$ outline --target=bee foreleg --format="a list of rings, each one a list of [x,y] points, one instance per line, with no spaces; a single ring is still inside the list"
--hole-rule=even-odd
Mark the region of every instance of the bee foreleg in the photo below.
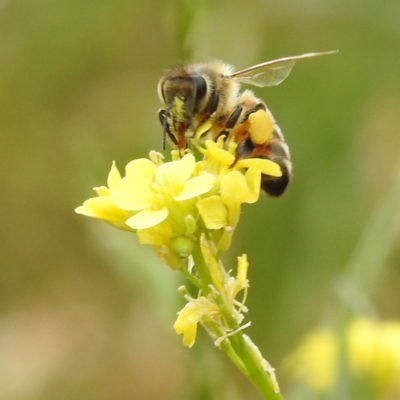
[[[176,137],[171,133],[169,125],[167,119],[166,110],[162,109],[158,112],[159,119],[163,128],[162,148],[164,152],[166,145],[166,135],[168,135],[168,136],[175,145],[179,145]]]

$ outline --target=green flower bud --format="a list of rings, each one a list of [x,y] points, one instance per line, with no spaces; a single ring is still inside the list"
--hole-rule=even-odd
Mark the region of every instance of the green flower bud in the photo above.
[[[192,239],[187,236],[181,236],[174,238],[171,243],[171,249],[178,255],[183,258],[185,258],[191,255],[193,250],[194,244]]]

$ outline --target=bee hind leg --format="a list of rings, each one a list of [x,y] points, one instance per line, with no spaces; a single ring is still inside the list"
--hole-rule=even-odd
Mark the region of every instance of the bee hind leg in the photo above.
[[[224,128],[218,135],[215,140],[217,140],[220,136],[225,135],[225,140],[228,138],[229,134],[232,129],[237,123],[242,113],[243,109],[242,105],[238,105],[236,108],[229,117],[225,124]]]
[[[267,175],[262,174],[261,181],[261,186],[263,190],[271,196],[278,197],[282,195],[285,191],[291,179],[291,171],[292,167],[290,161],[286,158],[276,158],[272,160],[280,166],[282,174],[280,177],[274,177]]]

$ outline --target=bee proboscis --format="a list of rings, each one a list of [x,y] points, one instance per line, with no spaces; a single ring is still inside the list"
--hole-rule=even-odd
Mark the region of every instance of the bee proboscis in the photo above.
[[[160,121],[163,127],[163,149],[167,136],[182,154],[191,140],[202,140],[208,138],[216,140],[224,134],[226,142],[233,140],[237,143],[236,159],[255,157],[269,159],[280,165],[282,177],[262,176],[262,188],[271,196],[280,196],[285,190],[291,179],[292,167],[289,150],[282,133],[264,102],[256,97],[250,89],[239,94],[240,83],[261,87],[276,86],[286,79],[297,60],[336,53],[337,50],[319,53],[309,53],[265,62],[237,72],[233,72],[233,67],[221,61],[214,61],[182,64],[168,71],[159,81],[158,92],[160,99],[166,106],[159,111]]]

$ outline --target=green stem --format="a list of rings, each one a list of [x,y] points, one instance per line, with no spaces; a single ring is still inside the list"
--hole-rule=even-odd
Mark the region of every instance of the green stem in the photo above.
[[[227,354],[227,355],[239,369],[240,371],[248,377],[263,395],[265,399],[272,400],[282,400],[283,396],[275,391],[274,385],[269,375],[264,369],[262,361],[255,351],[251,344],[245,340],[242,331],[238,332],[229,337],[220,344],[219,348]],[[208,267],[204,259],[199,243],[197,243],[193,252],[193,257],[198,275],[201,282],[201,289],[206,296],[211,292],[210,285],[212,282]],[[217,295],[215,300],[230,330],[235,330],[240,327],[231,312],[231,308],[224,301],[225,296]],[[203,323],[213,334],[217,338],[221,337],[225,334],[211,318],[204,318]],[[204,286],[208,292],[203,291]]]
[[[275,391],[274,385],[268,373],[264,369],[260,359],[256,355],[250,343],[246,342],[241,331],[240,331],[221,342],[219,347],[232,361],[243,374],[247,376],[263,395],[265,399],[272,400],[284,400],[283,396]],[[214,336],[222,338],[223,334],[219,328],[211,319],[205,318],[203,322],[207,329],[211,330]]]
[[[179,270],[184,274],[184,275],[194,286],[203,291],[207,289],[206,288],[203,284],[201,280],[200,280],[192,274],[190,273],[186,267],[184,267]]]
[[[279,393],[276,394],[273,383],[269,375],[263,368],[262,364],[255,354],[253,349],[249,343],[245,341],[242,332],[239,332],[229,338],[232,347],[236,354],[238,355],[248,371],[248,377],[264,396],[267,400],[284,400],[283,396]]]
[[[195,266],[197,272],[199,277],[199,281],[201,282],[201,287],[199,287],[202,291],[206,297],[211,291],[210,286],[212,282],[209,270],[206,264],[200,247],[199,238],[195,244],[192,254]]]
[[[227,355],[239,369],[244,375],[248,376],[248,372],[240,357],[236,353],[228,340],[224,340],[219,346],[220,349],[227,354]],[[213,336],[218,338],[223,336],[223,333],[216,323],[214,323],[213,320],[204,316],[202,324],[207,331],[211,331]]]

